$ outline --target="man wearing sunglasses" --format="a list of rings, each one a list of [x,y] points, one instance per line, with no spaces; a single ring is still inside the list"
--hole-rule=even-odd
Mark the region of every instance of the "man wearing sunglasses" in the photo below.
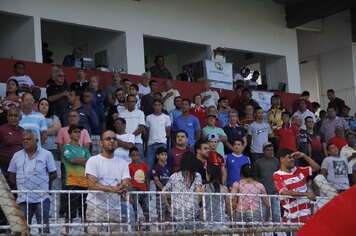
[[[65,82],[65,75],[62,70],[63,69],[58,69],[56,73],[54,75],[54,83],[48,86],[46,91],[48,99],[50,102],[50,106],[55,115],[60,116],[66,110],[69,105],[68,101],[69,89],[68,85]]]

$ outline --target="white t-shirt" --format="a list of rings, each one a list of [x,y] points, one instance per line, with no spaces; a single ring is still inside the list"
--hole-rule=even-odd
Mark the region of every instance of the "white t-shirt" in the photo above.
[[[170,117],[168,115],[161,113],[163,114],[158,115],[152,114],[147,116],[146,121],[146,127],[149,128],[149,137],[148,144],[146,145],[151,145],[155,143],[167,143],[166,132],[166,127],[170,127],[171,125]]]
[[[180,94],[178,90],[170,89],[169,91],[165,91],[161,93],[163,98],[168,94],[168,93],[173,92],[173,95],[166,99],[164,103],[164,109],[169,113],[170,111],[175,109],[174,102],[175,97],[180,96]]]
[[[139,90],[139,94],[147,95],[148,94],[152,91],[151,90],[149,86],[146,87],[144,86],[140,83],[138,84]]]
[[[207,107],[211,106],[215,106],[216,107],[218,103],[219,96],[217,92],[212,90],[208,90],[210,91],[206,91],[202,93],[201,94],[202,98],[205,98],[203,97],[211,95],[211,97],[203,102],[203,105]]]
[[[265,142],[268,142],[268,136],[272,131],[270,125],[264,122],[262,123],[258,123],[254,122],[248,126],[248,135],[251,135],[252,137],[251,150],[252,153],[263,153],[262,146]]]
[[[145,125],[145,118],[144,113],[140,110],[135,109],[135,110],[131,112],[126,109],[125,110],[120,113],[119,112],[119,117],[124,118],[126,121],[126,128],[125,132],[128,133],[132,134],[134,132],[138,129],[139,125]],[[142,134],[135,136],[135,143],[139,143],[141,144],[143,143],[141,135]]]
[[[239,73],[237,73],[234,75],[233,82],[240,81],[245,81],[244,77]]]
[[[34,84],[32,80],[29,76],[25,75],[22,76],[11,76],[9,79],[9,80],[12,79],[18,80],[16,81],[18,82],[20,87],[25,86],[30,88],[31,91],[34,85]],[[22,91],[19,95],[21,97],[23,93]]]
[[[341,149],[340,153],[340,157],[343,158],[347,159],[348,158],[354,153],[356,152],[356,150],[353,150],[355,149],[347,145],[346,145]],[[353,172],[353,166],[356,162],[356,158],[354,158],[348,162],[348,174],[352,174]]]
[[[327,171],[327,179],[333,187],[337,190],[345,190],[349,188],[348,169],[348,162],[346,158],[338,157],[338,158],[330,156],[327,156],[323,161],[321,167],[321,169],[326,169]]]
[[[129,150],[127,149],[121,148],[123,147],[117,147],[114,153],[115,158],[116,157],[118,157],[124,160],[129,164],[133,161],[131,159],[129,156]],[[118,139],[119,139],[122,141],[131,143],[135,144],[135,137],[133,134],[129,133],[124,133],[126,134],[118,135],[118,134],[116,135]]]
[[[109,159],[104,157],[100,154],[92,157],[87,161],[85,169],[85,175],[89,174],[96,177],[98,183],[107,186],[116,186],[121,183],[123,179],[130,179],[130,176],[128,164],[123,160],[119,158],[115,157]],[[120,210],[120,198],[118,194],[112,193],[102,192],[104,193],[88,193],[87,200],[87,205],[95,206],[99,208]]]

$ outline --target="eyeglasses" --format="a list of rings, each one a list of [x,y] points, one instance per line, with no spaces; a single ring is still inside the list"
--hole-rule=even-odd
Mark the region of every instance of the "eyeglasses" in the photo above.
[[[119,140],[115,137],[107,137],[102,139],[106,141],[111,141],[111,140],[115,141]]]

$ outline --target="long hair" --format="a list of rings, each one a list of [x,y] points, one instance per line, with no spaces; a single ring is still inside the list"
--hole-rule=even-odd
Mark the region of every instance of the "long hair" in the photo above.
[[[16,89],[15,93],[18,97],[19,95],[19,84],[17,80],[15,79],[9,79],[7,82],[7,86],[10,81],[11,81],[15,83],[17,87],[17,91]],[[6,96],[8,96],[8,92],[6,89]]]
[[[182,156],[180,163],[180,170],[184,179],[188,178],[189,176],[190,180],[190,185],[186,187],[188,187],[190,188],[193,183],[195,179],[196,165],[197,160],[195,155],[193,152],[187,151]]]
[[[51,108],[49,100],[46,98],[41,98],[38,103],[38,110],[40,106],[40,103],[44,100],[48,102],[49,106],[49,108],[47,114],[46,113],[45,118],[51,118],[53,116],[53,112]]]
[[[216,193],[220,193],[220,186],[222,183],[222,173],[221,168],[215,165],[211,165],[208,169],[209,180],[209,184],[212,184],[214,188],[214,192]]]

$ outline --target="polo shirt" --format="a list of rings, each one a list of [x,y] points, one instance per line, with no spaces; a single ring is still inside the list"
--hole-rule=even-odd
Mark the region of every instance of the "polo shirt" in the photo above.
[[[49,190],[49,173],[55,171],[56,171],[56,165],[52,153],[38,146],[36,153],[30,160],[24,149],[21,150],[15,153],[11,161],[9,166],[8,171],[16,174],[16,182],[18,190]],[[17,202],[20,203],[24,202],[35,203],[41,202],[49,197],[48,192],[40,193],[23,193],[19,192],[18,195]]]
[[[293,151],[293,152],[297,151],[296,141],[299,134],[299,129],[296,125],[292,124],[288,126],[290,127],[284,128],[286,127],[279,127],[276,132],[278,137],[279,137],[279,149],[289,149]]]
[[[21,114],[22,118],[19,123],[19,127],[20,125],[24,130],[29,129],[33,130],[37,133],[38,137],[38,145],[40,148],[41,144],[41,132],[43,132],[47,131],[47,124],[44,116],[40,113],[32,110],[28,115],[24,114],[21,110]]]

